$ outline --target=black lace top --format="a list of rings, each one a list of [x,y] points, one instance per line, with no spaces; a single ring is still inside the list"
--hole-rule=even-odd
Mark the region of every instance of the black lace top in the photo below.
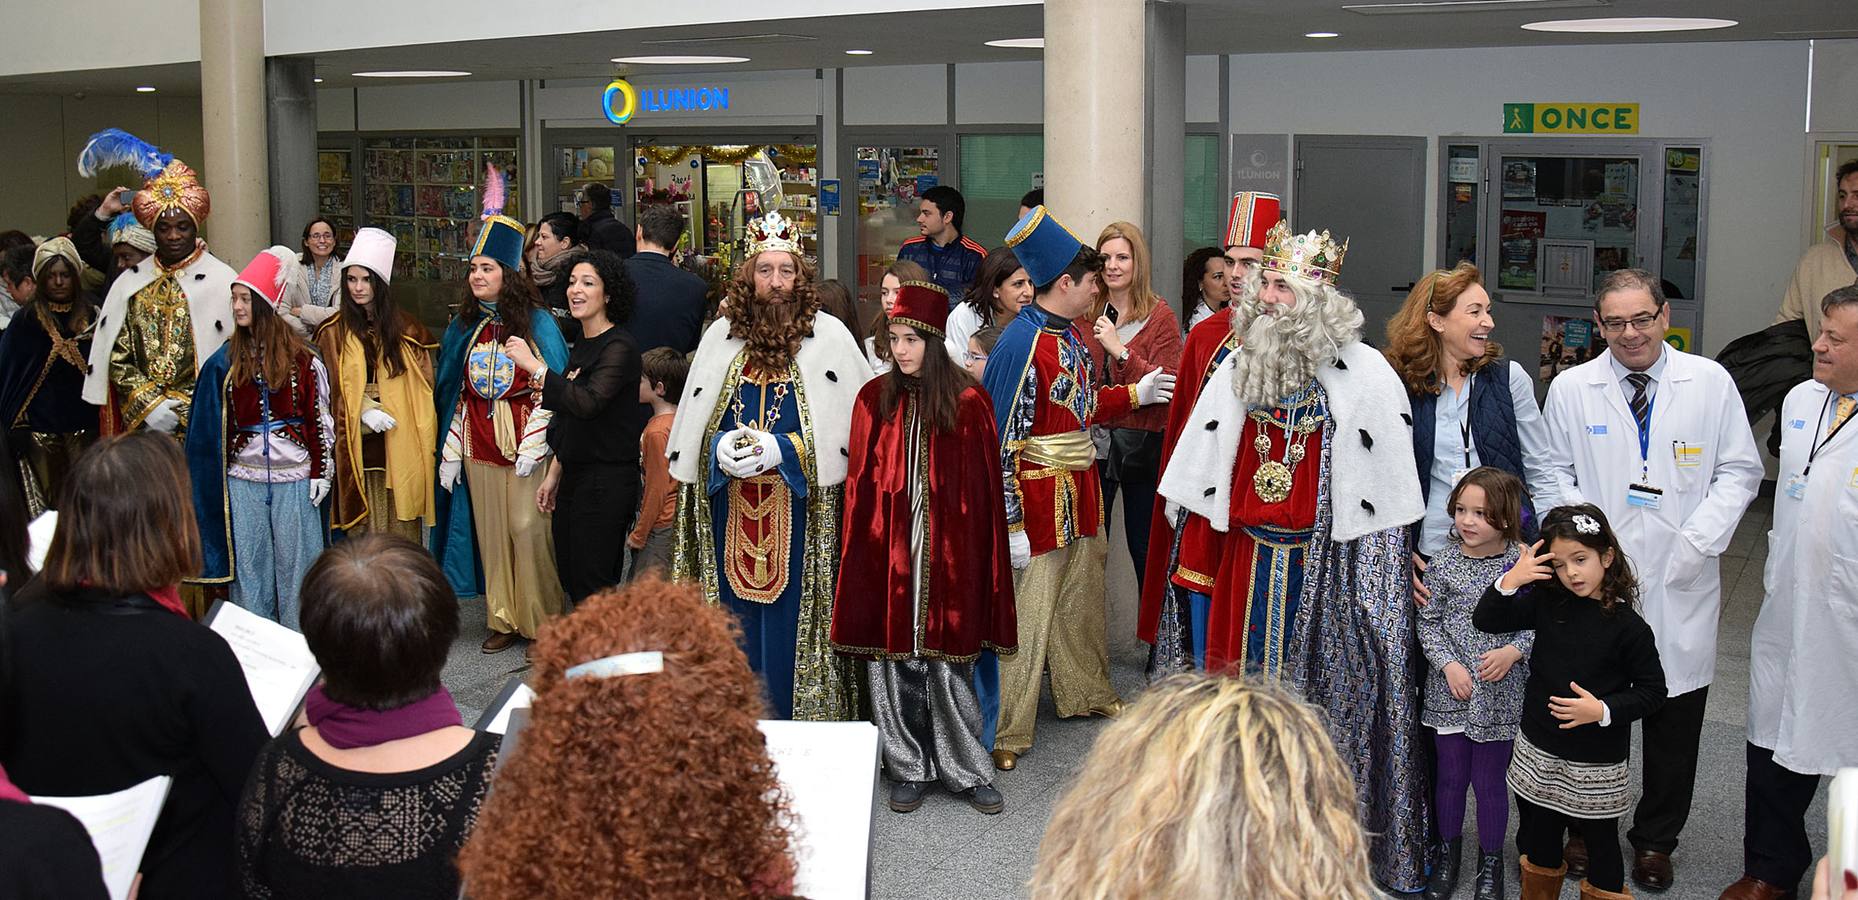
[[[481,732],[464,749],[437,764],[411,772],[380,774],[342,770],[312,755],[293,730],[269,743],[259,755],[240,806],[237,837],[239,874],[247,898],[455,898],[460,896],[456,857],[475,822],[480,805],[489,791],[500,736]]]

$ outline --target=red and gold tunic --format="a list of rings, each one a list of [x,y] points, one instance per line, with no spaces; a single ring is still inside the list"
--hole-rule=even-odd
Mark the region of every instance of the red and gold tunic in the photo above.
[[[1076,325],[1029,303],[1006,329],[996,345],[986,372],[986,387],[994,403],[1001,434],[1001,465],[1006,491],[1007,522],[1010,531],[1025,530],[1034,555],[1061,548],[1074,540],[1099,534],[1103,524],[1101,491],[1087,426],[1116,419],[1138,407],[1134,385],[1096,386],[1097,372]]]
[[[508,332],[500,321],[485,316],[478,324],[466,354],[459,413],[452,416],[443,457],[511,467],[520,456],[538,459],[547,454],[546,433],[551,414],[540,407],[542,393],[534,388],[529,373],[517,366],[501,349]]]

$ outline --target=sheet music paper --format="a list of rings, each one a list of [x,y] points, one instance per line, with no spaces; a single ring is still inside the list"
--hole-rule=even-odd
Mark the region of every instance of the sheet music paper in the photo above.
[[[58,513],[54,510],[47,510],[31,522],[28,527],[29,548],[28,553],[28,561],[34,572],[42,571],[56,527]],[[18,578],[10,578],[16,588],[26,583],[25,573],[18,573]]]
[[[511,715],[514,710],[527,708],[532,704],[535,694],[523,680],[522,674],[511,677],[474,726],[478,730],[502,735],[508,733]]]
[[[216,603],[204,622],[228,643],[241,665],[256,706],[270,734],[277,735],[287,726],[321,671],[301,634],[221,599]]]
[[[172,781],[171,776],[157,776],[125,790],[107,795],[71,797],[32,796],[33,803],[65,809],[80,821],[88,833],[99,855],[104,881],[112,900],[126,900]]]
[[[796,822],[792,845],[796,867],[795,895],[822,900],[866,897],[873,826],[873,799],[876,782],[879,739],[877,729],[868,722],[815,722],[764,720],[759,722],[778,778],[787,791]]]

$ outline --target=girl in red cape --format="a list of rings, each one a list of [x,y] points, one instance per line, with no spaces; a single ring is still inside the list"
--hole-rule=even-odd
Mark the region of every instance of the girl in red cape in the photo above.
[[[997,432],[990,398],[944,350],[947,296],[939,286],[915,281],[903,283],[885,335],[896,367],[865,385],[854,406],[842,540],[844,544],[830,639],[838,652],[868,659],[873,721],[881,732],[892,810],[906,813],[918,808],[929,785],[937,781],[984,814],[997,814],[1005,802],[993,786],[986,722],[974,682],[975,661],[986,651],[1012,653],[1017,636],[1004,504],[997,475]]]

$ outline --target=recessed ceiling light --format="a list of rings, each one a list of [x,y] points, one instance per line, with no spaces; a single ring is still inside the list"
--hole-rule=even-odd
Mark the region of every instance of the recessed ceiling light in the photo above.
[[[139,93],[152,93],[157,91],[157,87],[145,85],[136,87],[135,91]]]
[[[1018,38],[987,41],[984,45],[999,48],[1022,49],[1043,49],[1045,45],[1044,39],[1040,37],[1031,37],[1027,38]]]
[[[867,49],[853,49],[844,51],[846,55],[863,56],[873,55],[874,51]]]
[[[458,77],[472,75],[469,71],[449,70],[400,70],[398,71],[378,71],[356,72],[350,73],[354,77],[377,78],[423,78]]]
[[[1734,20],[1711,18],[1660,17],[1617,17],[1611,18],[1577,19],[1534,22],[1521,26],[1524,30],[1564,33],[1638,33],[1707,30],[1733,27],[1740,24]]]
[[[320,77],[313,77],[313,83],[319,83],[319,84],[324,82],[324,78]]]
[[[1340,36],[1339,33],[1323,31],[1305,33],[1303,37],[1314,39],[1321,39],[1336,38]]]
[[[750,61],[748,57],[713,55],[649,55],[612,58],[610,62],[624,64],[651,64],[674,65],[718,64],[742,63]]]

